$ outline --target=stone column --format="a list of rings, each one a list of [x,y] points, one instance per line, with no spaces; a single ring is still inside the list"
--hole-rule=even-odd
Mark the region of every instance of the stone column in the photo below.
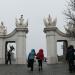
[[[3,43],[3,39],[1,37],[0,42],[0,64],[4,63],[3,62],[3,45],[4,47]],[[4,54],[4,56],[5,56],[5,55]]]
[[[5,64],[5,46],[4,39],[7,34],[7,30],[6,27],[5,27],[3,22],[1,20],[0,27],[0,64]]]
[[[50,64],[54,64],[57,63],[57,42],[55,36],[56,38],[55,34],[56,28],[57,30],[56,25],[57,20],[56,17],[53,21],[52,19],[50,15],[50,13],[47,19],[44,18],[44,26],[45,24],[44,32],[46,33],[47,47],[47,56],[48,62],[46,63]]]
[[[17,33],[16,44],[16,54],[17,60],[17,64],[26,64],[26,34],[28,31],[28,19],[25,23],[23,17],[23,16],[22,14],[19,19],[19,22],[16,18],[16,29]]]
[[[17,28],[17,32],[16,45],[16,52],[17,64],[26,64],[26,34],[28,30],[26,29],[28,28],[25,28],[20,30],[18,29]]]
[[[51,28],[45,28],[44,30],[46,33],[47,46],[47,58],[48,62],[46,63],[51,64],[56,64],[58,62],[57,55],[57,42],[55,36],[55,32],[51,30],[53,28],[49,29]]]

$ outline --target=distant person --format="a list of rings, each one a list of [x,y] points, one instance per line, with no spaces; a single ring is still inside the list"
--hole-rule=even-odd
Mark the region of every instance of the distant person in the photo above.
[[[66,59],[68,61],[69,67],[69,72],[71,72],[75,69],[74,66],[74,61],[75,57],[74,54],[75,50],[73,46],[74,45],[71,45],[67,48]]]
[[[11,50],[9,50],[7,56],[8,54],[8,63],[12,64],[11,63]]]
[[[15,49],[13,45],[11,47],[10,45],[10,50],[8,51],[7,56],[8,58],[7,63],[11,64],[11,63],[12,51]]]
[[[31,51],[28,56],[28,64],[31,69],[32,72],[33,70],[34,62],[35,54],[36,56],[35,49],[31,49]]]
[[[39,72],[41,69],[42,71],[42,61],[44,60],[44,56],[43,49],[40,49],[38,53],[36,54],[36,58],[38,61]]]

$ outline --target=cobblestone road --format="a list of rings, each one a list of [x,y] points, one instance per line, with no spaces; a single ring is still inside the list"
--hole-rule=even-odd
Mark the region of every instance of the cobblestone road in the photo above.
[[[43,64],[43,71],[38,72],[40,71],[38,71],[38,66],[36,65],[34,65],[34,70],[32,73],[29,69],[29,67],[28,69],[26,65],[0,65],[0,75],[75,75],[75,73],[69,73],[68,70],[68,66],[65,64],[59,64],[51,65]]]

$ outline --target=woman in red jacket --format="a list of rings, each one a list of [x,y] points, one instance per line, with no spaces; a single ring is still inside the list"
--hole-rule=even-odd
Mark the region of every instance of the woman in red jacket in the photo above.
[[[44,60],[44,56],[43,49],[40,49],[36,56],[36,58],[38,61],[39,71],[42,70],[42,61]]]

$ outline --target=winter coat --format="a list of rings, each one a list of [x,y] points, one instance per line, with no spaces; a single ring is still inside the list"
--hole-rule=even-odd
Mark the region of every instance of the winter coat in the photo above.
[[[74,53],[75,51],[74,49],[68,49],[67,52],[66,56],[66,60],[70,61],[75,59]]]
[[[28,59],[34,59],[34,58],[36,54],[34,49],[32,49],[28,56]]]
[[[36,56],[36,59],[41,60],[45,59],[44,58],[43,49],[40,49]]]

